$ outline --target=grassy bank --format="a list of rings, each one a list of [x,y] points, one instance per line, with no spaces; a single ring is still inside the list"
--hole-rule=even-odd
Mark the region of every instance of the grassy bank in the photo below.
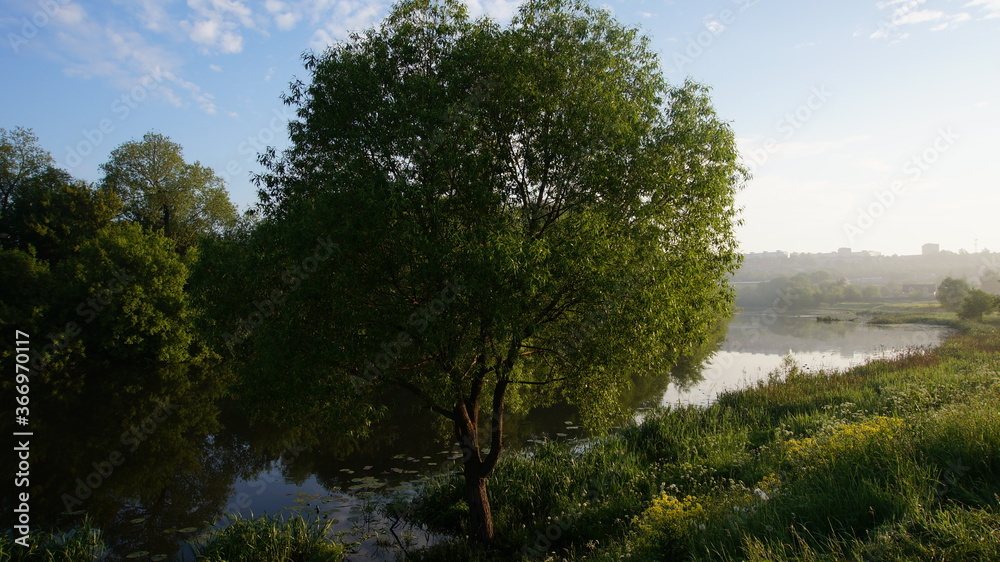
[[[338,562],[345,559],[348,550],[345,546],[328,538],[330,525],[308,520],[300,516],[285,518],[264,516],[250,519],[239,518],[223,528],[211,532],[200,541],[191,545],[199,562],[249,562],[272,561],[297,562]],[[0,561],[71,562],[119,559],[111,556],[101,532],[85,521],[82,526],[68,533],[55,533],[43,531],[32,533],[30,543],[31,547],[26,549],[16,544],[6,535],[0,536]],[[167,555],[140,551],[127,554],[124,559],[163,561],[170,559]]]
[[[486,553],[462,541],[425,550],[412,560],[517,559],[661,560],[1000,560],[1000,324],[965,325],[940,317],[960,329],[934,352],[916,351],[892,361],[878,361],[840,373],[805,374],[792,365],[779,374],[748,389],[727,393],[709,408],[674,408],[653,412],[643,422],[597,442],[582,453],[565,444],[551,443],[505,459],[490,482],[496,527],[501,532],[502,551]],[[462,536],[461,482],[453,477],[431,481],[422,499],[413,505],[413,514],[428,525]]]
[[[852,303],[848,302],[836,304],[832,309],[835,315],[844,315],[853,316],[873,324],[899,324],[903,323],[940,325],[957,329],[965,329],[965,324],[957,318],[956,314],[946,311],[935,301],[919,301],[915,302]]]
[[[957,331],[934,351],[914,350],[898,359],[877,361],[840,373],[806,374],[793,365],[748,389],[723,394],[711,408],[679,407],[649,412],[643,421],[582,447],[561,442],[541,444],[527,451],[505,455],[489,484],[500,548],[486,551],[463,539],[408,553],[407,560],[810,560],[1000,560],[1000,319],[986,324],[964,324],[936,310],[893,310],[880,312],[885,319],[926,321],[933,317]],[[287,522],[264,518],[237,521],[195,546],[200,560],[341,560],[350,548],[329,541],[329,529],[294,518]],[[461,479],[452,474],[429,481],[422,495],[414,503],[394,502],[386,509],[455,537],[465,537]],[[13,549],[9,537],[0,538],[0,560],[86,560],[106,550],[100,532],[87,527],[70,534],[33,534],[34,552]]]

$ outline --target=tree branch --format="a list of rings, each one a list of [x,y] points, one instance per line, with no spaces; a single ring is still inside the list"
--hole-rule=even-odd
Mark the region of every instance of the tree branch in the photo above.
[[[482,465],[480,471],[480,475],[485,478],[490,475],[498,460],[503,447],[503,416],[505,392],[509,381],[505,380],[499,380],[494,389],[492,408],[491,427],[491,436],[490,451]]]
[[[524,381],[514,380],[506,381],[512,384],[540,385],[550,384],[554,382],[558,382],[566,380],[570,378],[569,376],[546,380],[544,381]]]
[[[398,377],[394,377],[389,380],[419,397],[434,411],[453,421],[457,421],[455,413],[439,405],[424,391],[415,385]]]

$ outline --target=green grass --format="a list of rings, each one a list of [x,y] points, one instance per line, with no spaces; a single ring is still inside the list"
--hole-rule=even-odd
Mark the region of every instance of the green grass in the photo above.
[[[925,300],[927,301],[896,301],[874,302],[842,302],[832,306],[833,309],[850,311],[859,314],[882,313],[913,313],[917,314],[943,312],[944,310],[937,301]]]
[[[1000,323],[971,325],[935,312],[909,310],[907,314],[936,317],[959,329],[934,351],[915,350],[897,359],[876,361],[844,372],[806,374],[789,364],[783,372],[752,387],[722,395],[711,408],[681,407],[650,412],[642,422],[595,442],[582,452],[562,443],[549,443],[503,460],[489,483],[499,541],[496,551],[486,551],[462,540],[423,550],[416,560],[565,559],[612,560],[1000,560]],[[430,481],[414,506],[414,518],[463,537],[460,481],[454,476]]]
[[[252,562],[264,560],[288,562],[338,562],[346,558],[345,546],[326,538],[331,523],[321,524],[296,515],[286,519],[270,516],[251,518],[238,518],[229,525],[211,535],[201,545],[195,545],[197,560],[207,562]]]
[[[208,535],[201,543],[192,545],[199,561],[210,562],[338,562],[346,558],[346,550],[344,546],[327,538],[330,525],[311,522],[297,515],[286,520],[276,517],[264,516],[255,518],[237,519],[231,524]],[[31,534],[29,550],[17,545],[7,534],[0,535],[0,561],[79,562],[90,560],[108,560],[109,553],[100,531],[85,520],[81,526],[67,533],[35,532]],[[142,560],[166,560],[168,556],[137,553]]]
[[[107,549],[100,530],[93,527],[86,518],[80,526],[70,532],[35,531],[30,534],[28,549],[14,543],[13,538],[6,533],[0,535],[0,561],[32,561],[75,562],[104,559]]]

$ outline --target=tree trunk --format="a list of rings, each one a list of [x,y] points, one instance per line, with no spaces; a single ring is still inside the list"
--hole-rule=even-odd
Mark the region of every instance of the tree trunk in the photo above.
[[[503,406],[505,390],[508,382],[503,380],[498,382],[494,390],[491,426],[491,437],[490,450],[484,460],[479,442],[479,421],[478,410],[482,384],[474,384],[470,401],[460,400],[456,407],[452,417],[455,423],[456,437],[462,450],[465,482],[465,500],[469,508],[470,518],[470,532],[479,542],[488,543],[493,541],[495,536],[489,499],[487,492],[487,480],[495,467],[503,446]]]
[[[164,203],[162,208],[163,210],[163,226],[164,236],[171,239],[171,223],[170,210],[168,205]]]
[[[469,508],[470,516],[470,531],[478,541],[485,543],[491,543],[495,537],[490,504],[487,492],[487,478],[481,477],[478,473],[479,463],[475,461],[476,467],[470,467],[470,463],[466,463],[465,481],[466,485],[465,494],[465,500]]]

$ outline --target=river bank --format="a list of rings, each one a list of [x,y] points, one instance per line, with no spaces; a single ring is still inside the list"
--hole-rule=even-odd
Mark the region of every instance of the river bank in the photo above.
[[[936,323],[960,328],[936,350],[914,349],[902,356],[884,358],[840,372],[807,372],[794,362],[744,389],[725,392],[708,407],[674,406],[646,411],[642,420],[582,448],[565,440],[544,442],[503,459],[489,485],[500,550],[486,551],[462,541],[421,548],[397,540],[384,529],[374,529],[387,551],[412,560],[609,559],[733,559],[772,560],[815,559],[992,559],[1000,554],[996,495],[1000,490],[1000,433],[999,324],[968,325],[934,312]],[[423,483],[420,495],[406,494],[380,508],[388,520],[402,519],[441,536],[464,537],[460,479],[444,473]],[[213,544],[236,545],[225,557],[238,560],[241,547],[248,560],[263,548],[304,558],[323,552],[319,559],[338,560],[344,551],[319,538],[311,525],[292,524],[288,529],[313,529],[306,540],[290,540],[283,524],[253,520],[201,538],[200,553],[213,553]],[[99,533],[88,529],[69,542],[80,553],[100,548]],[[15,552],[5,543],[0,552]],[[356,553],[346,559],[366,559]]]
[[[990,560],[1000,558],[1000,323],[994,319],[991,324],[953,324],[961,329],[936,350],[912,352],[893,359],[878,360],[841,372],[805,374],[794,364],[749,388],[726,393],[708,408],[681,406],[658,410],[580,454],[564,444],[552,443],[506,460],[490,482],[497,528],[504,530],[501,553],[488,553],[461,542],[427,549],[412,560],[544,558],[562,559],[823,560]],[[461,537],[461,507],[451,507],[461,489],[453,479],[440,479],[428,485],[421,500],[411,506],[418,520]]]

